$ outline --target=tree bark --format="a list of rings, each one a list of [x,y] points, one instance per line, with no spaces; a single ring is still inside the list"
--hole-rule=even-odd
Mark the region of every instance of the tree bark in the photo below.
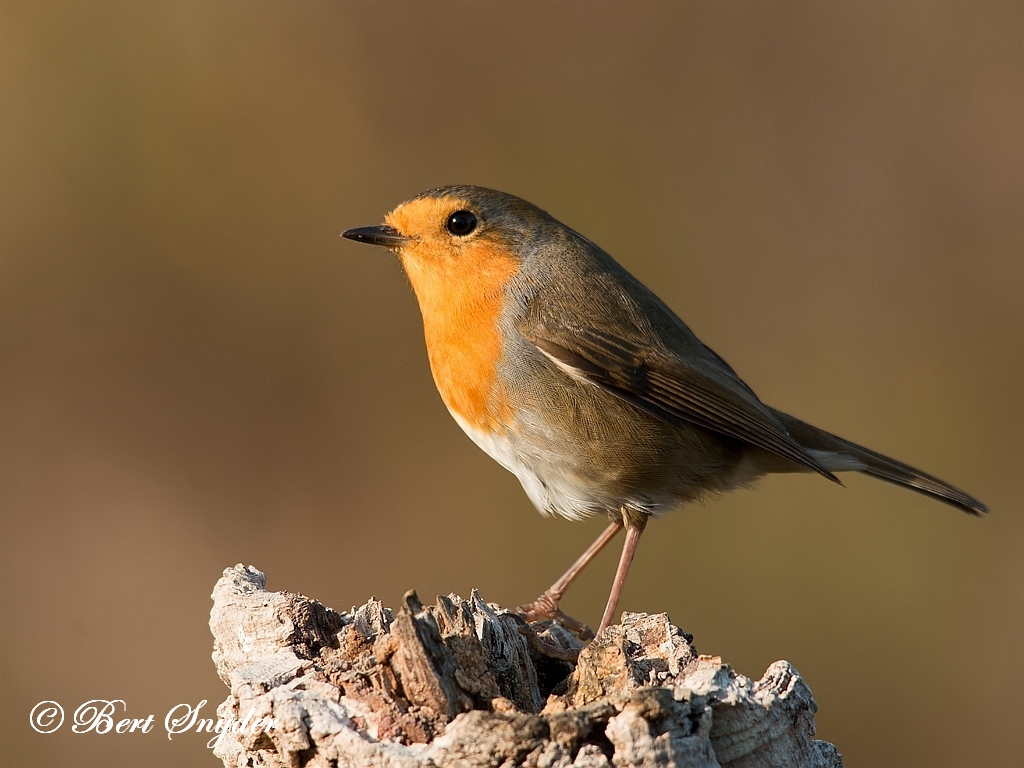
[[[221,735],[214,752],[230,768],[376,768],[523,767],[534,768],[608,768],[618,766],[709,768],[841,768],[841,758],[834,745],[813,739],[816,703],[797,671],[786,661],[775,662],[757,682],[736,673],[718,657],[697,654],[691,636],[671,624],[666,614],[623,614],[621,624],[611,626],[599,642],[587,646],[556,622],[527,625],[521,617],[483,600],[475,590],[468,601],[451,594],[426,607],[409,591],[396,615],[375,599],[344,614],[301,595],[265,590],[265,576],[252,567],[228,568],[214,589],[211,619],[216,667],[230,694],[217,713],[240,724]]]

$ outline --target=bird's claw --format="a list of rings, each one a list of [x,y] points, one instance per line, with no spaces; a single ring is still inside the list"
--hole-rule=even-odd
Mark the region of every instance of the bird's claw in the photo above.
[[[524,636],[537,652],[548,657],[575,664],[579,658],[580,649],[565,648],[544,638],[535,630],[533,626],[520,615],[513,612],[512,616],[519,622],[519,633]]]
[[[558,606],[557,602],[548,594],[544,593],[533,602],[518,606],[515,611],[529,623],[550,619],[555,620],[578,637],[582,642],[588,642],[594,638],[594,634],[588,625],[564,613]]]

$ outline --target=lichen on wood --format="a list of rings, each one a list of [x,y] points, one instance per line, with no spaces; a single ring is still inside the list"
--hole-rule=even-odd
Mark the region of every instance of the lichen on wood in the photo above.
[[[773,663],[758,682],[737,673],[717,657],[697,654],[690,635],[671,624],[666,614],[626,614],[590,647],[555,621],[529,625],[519,615],[484,601],[475,590],[468,600],[450,594],[425,607],[414,592],[407,593],[397,615],[375,599],[341,614],[299,594],[266,591],[264,575],[252,567],[227,568],[214,590],[210,623],[214,638],[214,662],[230,694],[217,710],[222,718],[274,718],[274,727],[263,732],[228,731],[214,751],[228,768],[447,768],[451,767],[608,768],[615,766],[702,768],[841,768],[841,758],[833,745],[813,739],[816,704],[807,685],[788,661]]]

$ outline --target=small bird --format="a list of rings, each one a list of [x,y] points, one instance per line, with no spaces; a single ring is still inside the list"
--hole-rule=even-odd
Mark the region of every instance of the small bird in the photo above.
[[[702,343],[668,306],[594,243],[530,203],[512,195],[476,186],[450,186],[427,191],[396,207],[381,225],[346,230],[342,237],[394,250],[409,278],[421,309],[430,366],[438,391],[455,421],[479,447],[518,478],[539,512],[575,520],[606,514],[611,523],[564,575],[534,601],[517,609],[529,622],[554,617],[589,639],[588,627],[562,613],[557,604],[580,571],[624,528],[625,540],[597,638],[612,621],[637,544],[649,519],[685,502],[748,485],[767,473],[810,472],[838,483],[835,472],[858,471],[925,494],[977,516],[988,508],[959,489],[905,464],[838,437],[764,404],[723,359]]]

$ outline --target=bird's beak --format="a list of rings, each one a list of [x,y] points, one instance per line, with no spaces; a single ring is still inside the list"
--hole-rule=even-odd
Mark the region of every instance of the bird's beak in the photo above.
[[[360,242],[392,248],[397,248],[413,242],[414,238],[405,236],[389,225],[374,226],[357,228],[347,230],[340,235],[343,237]]]

